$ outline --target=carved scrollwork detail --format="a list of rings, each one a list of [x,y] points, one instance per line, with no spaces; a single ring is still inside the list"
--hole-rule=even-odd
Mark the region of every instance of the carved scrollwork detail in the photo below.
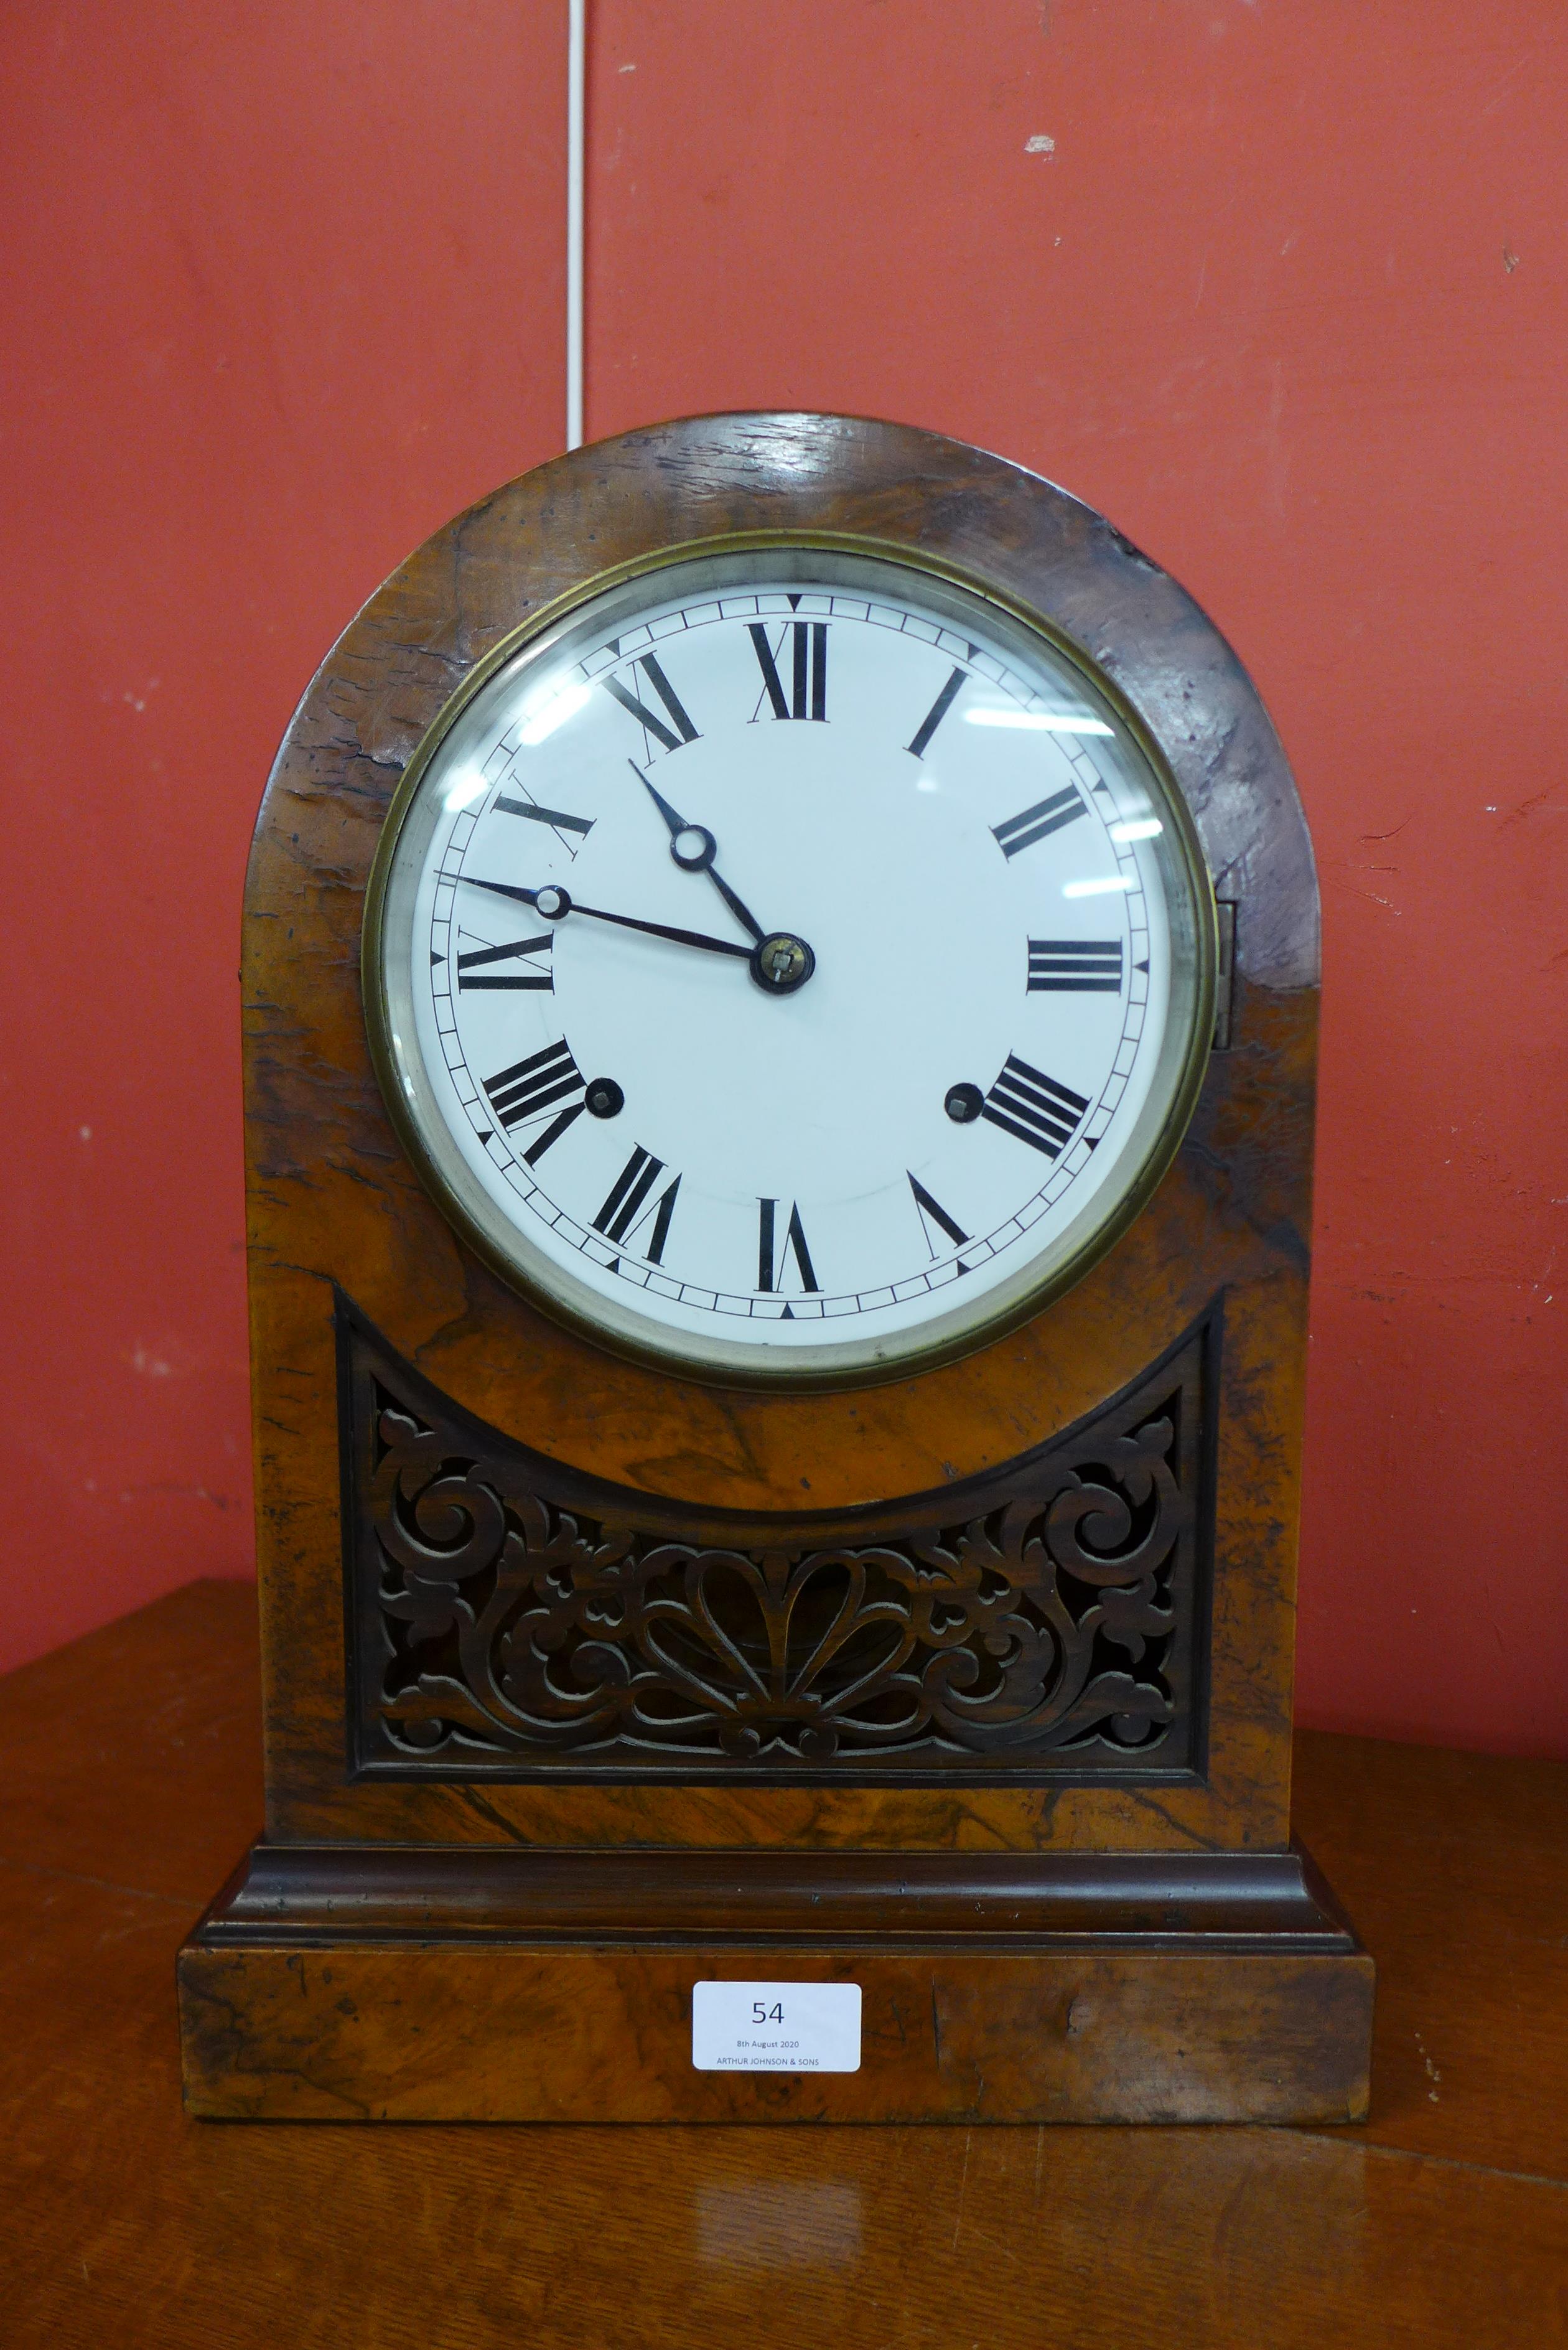
[[[581,1476],[471,1419],[399,1359],[341,1300],[351,1640],[357,1656],[360,1767],[453,1773],[560,1771],[639,1776],[826,1773],[909,1777],[929,1771],[1164,1773],[1190,1766],[1204,1495],[1202,1424],[1216,1315],[1093,1419],[978,1480],[868,1512],[773,1520],[686,1509]]]

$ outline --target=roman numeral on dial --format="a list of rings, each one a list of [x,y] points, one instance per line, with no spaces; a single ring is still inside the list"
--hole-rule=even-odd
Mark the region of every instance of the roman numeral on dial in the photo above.
[[[934,734],[967,679],[969,671],[955,666],[919,727],[907,747],[917,759],[923,756]]]
[[[1106,992],[1120,993],[1123,977],[1123,945],[1120,941],[1061,941],[1029,939],[1027,992]]]
[[[981,1117],[1054,1159],[1059,1155],[1090,1106],[1086,1098],[1014,1055],[1010,1055],[986,1098]]]
[[[553,945],[553,932],[496,946],[457,953],[460,993],[473,991],[553,991],[553,975],[549,970],[519,973],[493,973],[487,966],[548,951]]]
[[[564,831],[586,836],[592,831],[594,820],[540,806],[531,801],[505,795],[497,795],[492,813],[502,812],[516,816],[537,821],[559,832]]]
[[[1085,803],[1075,787],[1067,786],[1030,808],[992,828],[995,838],[1009,858],[1078,819],[1086,813]]]
[[[648,1263],[660,1263],[681,1179],[676,1173],[655,1202],[649,1199],[659,1176],[665,1172],[665,1163],[639,1146],[636,1147],[594,1220],[594,1228],[618,1247],[635,1238],[639,1224],[650,1218],[653,1225],[648,1247],[641,1252]]]
[[[604,679],[606,690],[639,723],[648,735],[670,752],[698,739],[698,731],[677,695],[657,657],[649,653],[631,662],[633,673],[640,670],[666,713],[661,718],[640,699],[633,687],[615,678]]]
[[[525,1164],[533,1167],[582,1113],[585,1082],[564,1038],[502,1071],[484,1082],[484,1089],[499,1123],[506,1130],[529,1123],[562,1103],[566,1103],[523,1156]]]
[[[954,1246],[962,1246],[970,1237],[919,1180],[906,1170],[929,1253],[934,1259],[940,1253],[931,1238],[930,1228],[934,1224]]]
[[[763,675],[763,691],[753,712],[753,723],[761,714],[763,699],[771,704],[774,716],[780,720],[826,721],[826,681],[827,645],[827,623],[795,620],[783,624],[775,642],[770,644],[768,629],[763,622],[748,623],[748,629]],[[791,687],[787,695],[778,663],[781,658],[787,658]]]
[[[776,1242],[779,1200],[763,1198],[759,1201],[759,1230],[758,1291],[775,1294],[783,1285],[788,1255],[793,1252],[796,1272],[803,1291],[817,1293],[821,1286],[816,1279],[797,1205],[791,1203],[782,1246]]]

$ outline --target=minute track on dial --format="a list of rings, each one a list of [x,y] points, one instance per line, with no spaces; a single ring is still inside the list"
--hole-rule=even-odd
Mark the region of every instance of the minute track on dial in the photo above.
[[[816,614],[798,630],[794,578],[755,599],[716,565],[681,601],[608,606],[602,638],[584,629],[490,696],[431,777],[433,827],[422,869],[433,957],[411,957],[421,1053],[466,1173],[462,1200],[494,1255],[574,1319],[631,1351],[779,1380],[918,1361],[992,1318],[1012,1320],[1028,1283],[1050,1284],[1114,1213],[1158,1111],[1157,1061],[1168,1010],[1167,833],[1106,844],[1115,823],[1141,824],[1158,790],[1108,732],[1088,747],[1057,742],[1033,714],[1065,699],[1046,661],[1011,667],[990,618],[877,595],[868,565],[819,606],[833,657],[833,724],[784,724],[755,650],[763,629],[788,718],[813,717]],[[795,1013],[753,1014],[752,989],[804,995]],[[751,986],[704,982],[715,954],[748,964]],[[671,882],[665,858],[705,882]],[[560,1022],[588,1082],[565,1059]]]

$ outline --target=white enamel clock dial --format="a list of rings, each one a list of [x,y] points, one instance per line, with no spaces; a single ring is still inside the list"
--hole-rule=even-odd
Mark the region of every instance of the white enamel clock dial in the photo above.
[[[368,1003],[389,1099],[425,1176],[459,1227],[510,1280],[606,1342],[722,1381],[885,1378],[970,1347],[1080,1273],[1140,1204],[1179,1137],[1200,1071],[1213,919],[1185,812],[1105,691],[1043,632],[950,580],[870,554],[777,546],[670,562],[583,604],[494,670],[421,748],[381,847],[368,927]]]

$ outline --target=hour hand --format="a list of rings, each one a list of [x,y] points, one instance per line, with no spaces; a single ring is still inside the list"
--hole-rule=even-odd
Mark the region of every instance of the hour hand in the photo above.
[[[704,827],[687,823],[633,760],[628,762],[647,790],[670,830],[671,857],[685,871],[706,872],[722,897],[753,941],[761,943],[765,934],[748,908],[718,872],[714,863],[718,847],[712,835]]]
[[[635,762],[628,759],[628,764],[645,787],[663,818],[671,836],[672,854],[677,854],[677,862],[682,861],[680,855],[675,851],[675,844],[683,833],[691,835],[694,840],[699,836],[711,843],[711,836],[705,833],[701,827],[690,827],[653,784],[648,775]]]

